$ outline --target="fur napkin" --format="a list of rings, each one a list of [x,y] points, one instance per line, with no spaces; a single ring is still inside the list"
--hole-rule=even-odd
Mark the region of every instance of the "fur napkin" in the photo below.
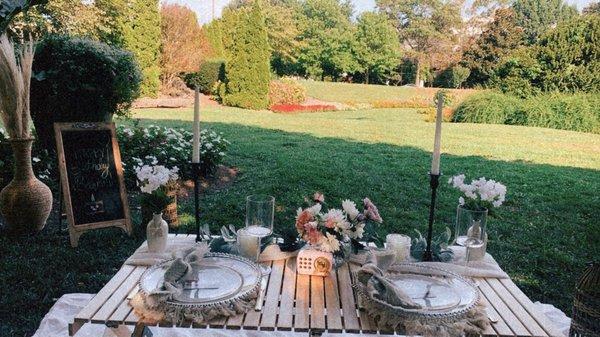
[[[370,253],[367,258],[366,262],[357,273],[358,281],[365,285],[369,296],[379,299],[397,307],[401,307],[409,309],[420,309],[422,306],[416,303],[398,287],[385,277],[383,271],[388,269],[394,261],[395,255],[382,255],[378,256],[374,254]]]

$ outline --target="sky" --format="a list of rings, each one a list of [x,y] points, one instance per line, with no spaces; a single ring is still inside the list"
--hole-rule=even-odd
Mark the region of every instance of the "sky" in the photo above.
[[[186,5],[196,12],[199,18],[199,21],[204,24],[210,22],[212,17],[212,2],[214,1],[215,7],[215,17],[219,17],[222,10],[230,0],[166,0],[168,2],[180,3]],[[354,5],[355,11],[357,14],[374,9],[375,4],[375,0],[350,0]],[[591,3],[598,0],[564,0],[570,4],[575,4],[579,10]]]

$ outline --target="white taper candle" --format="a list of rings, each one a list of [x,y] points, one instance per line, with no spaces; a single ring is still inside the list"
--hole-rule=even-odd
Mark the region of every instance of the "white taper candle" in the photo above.
[[[443,95],[439,95],[437,105],[436,123],[435,130],[435,135],[433,155],[431,169],[430,173],[436,175],[440,174],[440,167],[441,145],[441,136],[442,120],[443,116],[442,116],[444,100]]]
[[[192,162],[195,163],[200,163],[200,104],[199,91],[198,87],[195,88],[194,111],[193,131],[193,135]]]

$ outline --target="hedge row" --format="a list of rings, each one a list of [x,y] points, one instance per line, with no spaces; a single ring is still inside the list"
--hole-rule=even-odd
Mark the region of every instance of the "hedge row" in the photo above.
[[[456,122],[520,125],[562,129],[600,134],[600,94],[545,94],[523,99],[496,92],[486,91],[470,96],[458,105],[454,112],[452,120]]]

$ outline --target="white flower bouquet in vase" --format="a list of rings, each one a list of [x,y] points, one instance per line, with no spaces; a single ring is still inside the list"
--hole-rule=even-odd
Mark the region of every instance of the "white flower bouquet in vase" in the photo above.
[[[172,198],[168,193],[168,188],[177,182],[178,176],[178,168],[169,169],[161,165],[145,165],[137,166],[135,170],[141,192],[140,199],[140,203],[143,215],[146,210],[150,211],[153,215],[146,228],[148,251],[156,253],[164,252],[166,248],[168,233],[168,224],[162,217],[164,208],[172,202]]]
[[[506,187],[502,184],[493,180],[487,180],[483,177],[472,181],[469,184],[465,183],[465,175],[461,174],[453,177],[447,182],[463,194],[459,198],[459,204],[457,207],[457,214],[455,234],[455,243],[466,247],[466,262],[481,260],[485,255],[487,243],[487,235],[486,231],[487,219],[493,209],[501,206],[505,200],[506,192]]]

